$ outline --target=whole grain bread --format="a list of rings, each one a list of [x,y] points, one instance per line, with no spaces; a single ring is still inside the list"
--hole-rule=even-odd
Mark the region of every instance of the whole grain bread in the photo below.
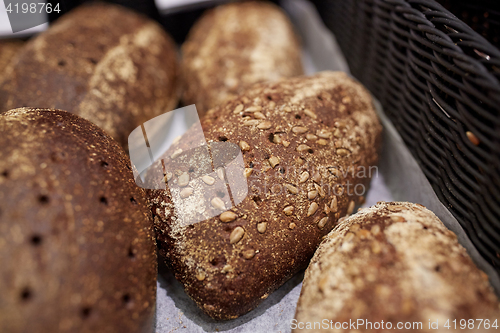
[[[1,82],[5,72],[7,68],[15,58],[17,54],[21,49],[24,45],[25,42],[19,39],[0,39],[0,82]]]
[[[142,189],[135,185],[129,160],[123,150],[112,138],[90,122],[66,111],[21,108],[0,114],[0,332],[32,332],[43,333],[66,332],[152,332],[154,323],[157,268],[155,241],[151,218]]]
[[[183,55],[182,66],[183,85],[184,85],[183,101],[186,105],[195,104],[200,115],[228,99],[236,96],[254,83],[301,75],[303,74],[300,45],[289,20],[283,11],[277,6],[271,3],[263,1],[256,1],[222,5],[206,12],[192,28],[182,48]]]
[[[314,323],[330,323],[320,331],[329,332],[352,332],[353,327],[335,328],[335,324],[363,319],[365,323],[355,327],[359,332],[388,331],[380,328],[381,321],[385,321],[385,327],[397,330],[397,323],[422,323],[421,327],[413,326],[408,330],[418,332],[441,332],[460,331],[460,320],[474,319],[474,325],[470,332],[479,332],[477,319],[499,319],[500,310],[498,301],[489,284],[487,275],[476,267],[464,249],[458,242],[455,234],[446,228],[436,216],[422,205],[403,202],[380,202],[375,206],[361,210],[356,214],[342,220],[320,245],[306,271],[302,289],[292,327],[294,332],[318,332],[318,326],[313,328]],[[429,329],[429,323],[439,322],[439,329]],[[372,328],[376,321],[380,329]],[[373,326],[364,326],[370,321]],[[444,327],[448,319],[449,328]],[[459,325],[454,327],[453,319]]]
[[[229,319],[237,317],[253,309],[273,291],[307,265],[322,237],[334,227],[338,218],[352,212],[356,203],[363,201],[361,187],[366,190],[370,179],[368,174],[360,175],[358,171],[367,170],[376,164],[381,130],[369,93],[358,83],[342,72],[324,72],[312,76],[284,79],[278,82],[257,84],[238,97],[210,111],[202,121],[205,138],[210,143],[234,143],[243,151],[244,168],[226,177],[247,177],[248,194],[239,205],[224,213],[222,206],[228,207],[227,198],[222,195],[222,201],[210,196],[196,174],[200,162],[194,159],[180,159],[178,152],[199,145],[200,138],[189,131],[168,151],[163,160],[167,170],[174,170],[165,176],[169,183],[169,189],[148,191],[154,218],[159,250],[191,298],[209,315],[217,319]],[[194,224],[185,224],[178,212],[182,211],[205,216],[216,216]],[[220,175],[217,171],[215,176],[202,181],[209,184]],[[231,189],[233,198],[242,193]],[[350,192],[341,189],[349,184],[351,188]],[[357,194],[351,189],[358,184]]]
[[[175,45],[171,39],[157,23],[120,6],[102,3],[94,3],[79,7],[61,17],[45,32],[29,41],[20,54],[15,66],[6,74],[7,80],[0,84],[0,112],[19,107],[53,108],[67,110],[87,119],[96,124],[117,140],[122,146],[126,145],[128,136],[134,128],[157,115],[174,108],[178,103],[177,82],[178,74]]]

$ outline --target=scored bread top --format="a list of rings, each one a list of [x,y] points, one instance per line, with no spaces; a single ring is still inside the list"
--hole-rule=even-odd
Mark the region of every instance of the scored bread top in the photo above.
[[[124,146],[131,131],[144,122],[175,107],[178,101],[177,82],[177,57],[175,45],[171,39],[157,23],[124,7],[103,3],[94,3],[80,6],[60,18],[47,30],[29,41],[18,55],[14,66],[5,73],[5,80],[0,86],[0,112],[19,107],[53,108],[67,110],[95,123]]]
[[[202,121],[205,137],[209,143],[230,143],[238,145],[243,152],[244,166],[230,176],[247,176],[248,194],[244,200],[230,211],[219,216],[224,210],[210,203],[215,198],[206,195],[211,187],[196,178],[198,164],[194,161],[180,159],[175,152],[195,145],[201,139],[188,131],[163,157],[167,167],[174,165],[173,173],[167,176],[173,184],[168,191],[158,190],[148,191],[153,212],[160,250],[189,294],[207,314],[219,319],[234,318],[251,310],[286,280],[306,265],[323,236],[335,225],[338,218],[352,211],[355,204],[363,200],[362,195],[333,194],[334,186],[349,183],[368,187],[369,178],[351,174],[359,167],[367,170],[376,164],[381,129],[369,94],[361,85],[342,72],[324,72],[312,76],[284,79],[278,82],[257,84],[243,94],[208,113]],[[206,217],[200,223],[185,225],[179,213],[186,205],[195,212]],[[183,172],[189,173],[189,186],[178,187]],[[181,192],[186,188],[194,189],[184,199]],[[179,207],[175,207],[172,198],[179,198],[180,192]],[[241,193],[237,191],[232,193],[233,197]]]
[[[376,205],[362,210],[355,214],[340,220],[339,225],[326,237],[317,250],[306,271],[295,318],[299,322],[316,322],[324,319],[343,322],[360,318],[369,322],[391,321],[394,329],[397,322],[423,322],[423,328],[417,331],[432,332],[427,323],[438,320],[441,329],[447,320],[500,318],[499,303],[489,284],[487,275],[476,267],[464,249],[458,242],[455,234],[446,228],[436,216],[422,205],[405,202],[380,202]],[[296,332],[313,332],[313,329],[297,329]]]
[[[135,185],[129,160],[123,150],[112,138],[90,122],[66,111],[22,108],[0,114],[0,332],[37,332],[42,333],[65,332],[150,332],[154,321],[157,267],[155,243],[150,214],[147,208],[143,190]]]
[[[196,104],[198,111],[202,114],[228,99],[236,96],[254,83],[275,80],[285,77],[291,77],[303,74],[300,51],[300,46],[291,24],[285,13],[277,6],[270,2],[252,2],[234,3],[220,6],[206,12],[192,28],[182,48],[183,55],[182,68],[184,83],[184,93],[183,98],[186,105]]]

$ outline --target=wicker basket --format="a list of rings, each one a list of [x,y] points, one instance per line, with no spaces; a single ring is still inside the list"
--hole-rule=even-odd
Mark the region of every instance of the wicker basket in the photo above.
[[[470,27],[433,0],[328,0],[314,2],[326,25],[336,36],[350,66],[353,75],[366,85],[382,104],[384,109],[418,162],[440,200],[458,220],[473,243],[484,258],[500,272],[500,51]]]

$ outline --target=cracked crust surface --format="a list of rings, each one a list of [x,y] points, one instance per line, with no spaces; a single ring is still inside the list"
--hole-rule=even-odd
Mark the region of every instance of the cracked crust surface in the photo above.
[[[42,333],[65,332],[151,332],[154,322],[157,268],[156,248],[151,218],[142,189],[135,185],[129,160],[122,148],[108,135],[92,123],[65,111],[22,108],[0,114],[0,260],[2,267],[0,271],[0,332],[38,332]]]
[[[237,96],[254,83],[301,75],[303,71],[301,61],[300,46],[292,26],[284,12],[278,7],[273,4],[264,2],[244,2],[220,6],[206,12],[192,28],[185,43],[182,47],[183,55],[182,68],[184,84],[183,100],[186,105],[196,104],[198,112],[202,115],[208,110],[220,104],[226,100]]]
[[[68,110],[98,125],[119,142],[122,146],[126,146],[128,136],[135,127],[156,116],[175,107],[178,101],[177,84],[178,72],[175,45],[158,24],[121,6],[99,3],[80,6],[57,21],[45,32],[30,40],[19,54],[16,63],[6,74],[6,79],[0,86],[0,112],[19,107],[32,107]]]
[[[362,201],[363,197],[352,192],[352,185],[368,186],[370,176],[351,173],[377,164],[381,129],[368,92],[358,83],[342,72],[324,72],[312,76],[284,79],[278,82],[258,84],[241,95],[208,113],[201,123],[208,143],[232,143],[240,146],[243,152],[244,168],[232,171],[248,177],[248,196],[228,213],[218,216],[224,210],[216,209],[210,201],[193,204],[191,198],[198,195],[202,197],[207,193],[197,193],[200,183],[194,170],[188,186],[195,190],[184,201],[202,216],[208,216],[202,222],[186,225],[180,219],[173,202],[171,194],[178,195],[180,176],[196,165],[196,161],[182,159],[172,152],[195,146],[204,139],[188,131],[164,156],[165,166],[173,165],[174,173],[168,175],[170,190],[148,190],[160,252],[190,296],[208,315],[218,319],[229,319],[237,317],[253,309],[274,290],[307,265],[322,237],[334,227],[338,218],[352,212],[354,205]],[[351,192],[341,191],[340,187],[351,183]]]
[[[422,205],[405,202],[382,202],[339,221],[338,225],[320,245],[306,271],[295,317],[298,322],[320,322],[324,319],[342,322],[361,318],[370,322],[391,321],[395,326],[397,322],[423,322],[423,332],[437,332],[428,328],[428,322],[439,320],[441,331],[450,331],[442,327],[447,320],[500,318],[499,304],[488,281],[487,275],[476,267],[464,249],[458,242],[455,234],[446,228],[436,216]],[[293,332],[316,332],[312,329],[297,329]],[[349,330],[332,329],[327,332],[345,332]]]

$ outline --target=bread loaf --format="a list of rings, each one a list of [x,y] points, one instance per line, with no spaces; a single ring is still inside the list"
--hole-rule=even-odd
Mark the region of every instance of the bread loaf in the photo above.
[[[1,82],[5,72],[13,59],[23,46],[24,42],[18,39],[2,39],[0,42],[0,82]]]
[[[476,267],[464,249],[457,241],[455,234],[446,228],[434,214],[421,205],[402,202],[380,203],[342,220],[320,245],[306,271],[302,289],[292,327],[294,332],[317,332],[320,325],[313,327],[314,323],[328,324],[320,331],[329,332],[352,332],[355,328],[360,332],[403,330],[418,332],[441,332],[460,331],[460,320],[474,319],[474,327],[464,327],[471,332],[479,332],[485,326],[478,327],[478,319],[491,319],[499,319],[499,304],[488,282],[487,275]],[[359,326],[339,328],[341,323],[363,319]],[[382,320],[385,324],[384,329],[380,327]],[[456,328],[452,320],[456,320]],[[447,320],[449,327],[445,327]]]
[[[349,171],[368,168],[376,163],[381,129],[368,92],[358,83],[343,73],[324,72],[313,76],[285,79],[276,83],[258,84],[236,98],[210,111],[202,122],[205,136],[209,143],[232,143],[239,146],[243,152],[244,167],[231,175],[248,181],[248,195],[235,207],[219,216],[225,210],[220,206],[230,207],[223,195],[224,204],[214,205],[214,197],[199,185],[200,181],[191,175],[188,187],[195,190],[174,207],[172,194],[178,199],[180,177],[185,172],[196,173],[200,162],[191,159],[179,160],[176,151],[184,150],[200,139],[188,131],[168,152],[164,160],[166,169],[174,171],[166,177],[169,181],[169,190],[150,190],[149,194],[160,251],[189,295],[209,315],[217,319],[235,318],[253,309],[274,290],[307,265],[322,237],[332,229],[339,217],[351,213],[356,203],[363,201],[361,190],[356,194],[342,191],[341,187],[348,184],[366,187],[370,176],[361,177]],[[185,225],[178,212],[187,210],[200,215],[216,216],[198,223]],[[233,197],[241,195],[231,187]]]
[[[291,24],[281,9],[273,4],[263,1],[236,3],[220,6],[206,12],[192,28],[182,48],[183,56],[182,67],[184,86],[183,100],[186,105],[195,104],[199,113],[202,114],[221,103],[226,99],[234,97],[250,86],[255,83],[303,74],[300,53],[300,46]]]
[[[79,7],[63,16],[46,31],[28,42],[20,54],[17,63],[7,75],[8,79],[0,85],[0,112],[19,107],[54,108],[68,110],[98,125],[125,147],[129,133],[134,128],[157,115],[174,108],[178,98],[176,89],[177,71],[175,45],[158,24],[142,16],[120,6],[101,3],[95,3]]]
[[[157,264],[153,229],[143,190],[135,185],[127,156],[116,142],[96,126],[81,118],[65,111],[20,108],[0,115],[0,286],[0,332],[33,332],[42,333],[65,332],[151,332],[154,324]]]

